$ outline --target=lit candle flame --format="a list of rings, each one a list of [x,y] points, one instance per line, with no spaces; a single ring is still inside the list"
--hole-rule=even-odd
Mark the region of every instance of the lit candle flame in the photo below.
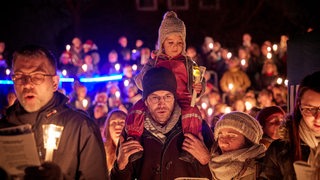
[[[250,102],[246,101],[245,104],[246,109],[247,111],[251,110],[253,106],[252,105]]]
[[[213,43],[209,43],[208,47],[211,49],[213,49],[214,46]]]
[[[207,109],[208,105],[207,103],[203,102],[201,105],[202,109]]]
[[[88,105],[88,100],[87,99],[83,99],[82,102],[83,107],[86,108]]]
[[[244,66],[246,65],[246,60],[244,59],[241,60],[241,65]]]
[[[67,76],[67,70],[65,69],[62,70],[62,75],[65,76]]]
[[[280,84],[278,85],[282,84],[283,80],[283,79],[279,77],[278,79],[277,77],[277,84]]]
[[[267,54],[267,58],[270,59],[272,58],[272,53],[268,52]]]
[[[230,113],[231,111],[231,107],[227,106],[224,111],[226,113]]]
[[[88,67],[87,64],[83,64],[82,67],[83,71],[86,72]]]
[[[5,73],[6,73],[7,76],[10,75],[11,72],[10,69],[6,69]]]
[[[273,51],[277,51],[278,50],[278,46],[279,45],[275,44],[272,46],[273,50]]]
[[[127,87],[129,84],[129,80],[125,80],[124,82],[124,86]]]
[[[116,64],[114,65],[116,66],[114,66],[117,72],[118,71],[120,70],[120,64],[118,63]]]
[[[267,47],[267,51],[270,52],[271,51],[271,47]]]
[[[232,53],[230,52],[227,53],[227,57],[229,60],[232,56]]]
[[[228,84],[228,89],[231,90],[234,88],[234,85],[231,83]]]
[[[211,116],[213,113],[213,109],[212,108],[208,108],[207,111],[208,116]]]
[[[66,50],[69,51],[70,51],[71,47],[68,43],[66,46]]]
[[[138,65],[134,64],[132,66],[132,70],[135,71],[136,71],[138,67],[136,66]]]

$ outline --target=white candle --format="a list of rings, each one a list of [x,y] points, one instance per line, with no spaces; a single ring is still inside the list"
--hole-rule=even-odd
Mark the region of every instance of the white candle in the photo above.
[[[59,144],[61,133],[62,135],[63,126],[59,126],[52,124],[47,124],[42,126],[43,127],[43,131],[44,145],[46,150],[45,161],[52,161],[53,157],[53,151],[58,148],[58,142]]]

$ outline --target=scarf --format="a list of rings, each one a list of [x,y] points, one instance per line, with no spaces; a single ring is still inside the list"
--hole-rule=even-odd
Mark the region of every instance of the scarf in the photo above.
[[[266,150],[265,146],[261,144],[255,144],[249,148],[245,148],[225,153],[221,154],[218,153],[217,148],[212,155],[211,161],[209,162],[209,166],[213,176],[213,179],[219,179],[223,180],[238,179],[245,176],[252,174],[255,174],[256,167],[255,166],[254,160],[257,158],[263,157]]]
[[[174,109],[174,110],[171,115],[170,118],[164,126],[157,123],[148,112],[146,115],[146,119],[144,122],[144,126],[146,129],[147,130],[156,137],[163,143],[165,143],[166,139],[166,134],[170,131],[171,131],[178,121],[181,114],[181,109],[176,103]]]
[[[307,144],[310,148],[310,153],[308,159],[308,164],[313,165],[315,165],[315,163],[318,163],[317,167],[318,165],[320,168],[320,163],[316,161],[318,161],[320,157],[320,134],[317,134],[310,129],[307,125],[303,119],[301,119],[299,127],[299,133],[301,140]],[[318,158],[318,160],[315,159]]]

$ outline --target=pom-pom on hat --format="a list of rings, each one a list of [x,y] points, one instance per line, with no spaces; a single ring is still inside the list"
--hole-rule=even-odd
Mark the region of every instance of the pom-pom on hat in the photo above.
[[[263,133],[262,127],[261,126],[257,120],[248,114],[241,112],[235,111],[223,115],[220,118],[217,122],[214,129],[214,137],[217,142],[219,131],[223,128],[231,128],[241,133],[242,134],[249,140],[255,144],[259,144],[260,139],[261,140]]]
[[[183,48],[182,53],[185,53],[186,47],[186,28],[184,22],[180,19],[178,18],[177,14],[173,11],[169,11],[164,14],[163,19],[159,28],[158,33],[158,48],[160,51],[158,52],[161,52],[163,47],[162,48],[163,43],[169,34],[174,33],[178,33],[180,34],[183,41]]]
[[[149,70],[148,70],[144,76],[142,81],[143,93],[142,92],[144,101],[151,93],[152,93],[159,90],[165,90],[170,92],[174,94],[174,97],[176,94],[177,84],[175,76],[172,71],[166,68],[162,67],[156,67]]]
[[[269,106],[271,107],[266,107],[259,111],[259,112],[256,117],[256,118],[260,123],[264,128],[265,122],[271,115],[277,114],[281,114],[285,115],[285,111],[279,106]]]

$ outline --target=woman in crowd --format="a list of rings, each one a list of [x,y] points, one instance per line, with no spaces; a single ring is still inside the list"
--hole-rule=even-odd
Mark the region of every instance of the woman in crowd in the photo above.
[[[104,145],[107,156],[107,167],[109,171],[107,172],[111,172],[111,170],[116,159],[116,151],[120,137],[120,135],[123,129],[125,124],[125,120],[127,116],[128,115],[124,112],[120,110],[115,109],[108,113],[108,115],[104,125],[103,131]]]
[[[266,148],[263,144],[260,144],[263,132],[261,127],[257,120],[251,116],[245,113],[241,112],[234,111],[221,116],[216,124],[214,130],[214,137],[216,141],[216,145],[213,146],[212,151],[212,157],[209,165],[214,179],[224,180],[237,179],[246,179],[255,180],[258,174],[257,170],[259,166],[259,161],[264,155]]]
[[[281,139],[273,141],[267,150],[264,162],[262,167],[262,171],[260,175],[261,179],[284,179],[289,180],[298,178],[295,175],[301,175],[301,173],[295,173],[294,162],[299,161],[304,161],[313,167],[318,168],[318,170],[312,173],[318,173],[318,178],[319,180],[320,164],[320,144],[319,146],[320,138],[320,86],[319,82],[320,76],[320,71],[306,76],[301,82],[298,90],[293,114],[288,119],[285,125]],[[309,177],[305,177],[305,179],[312,179]]]
[[[263,137],[260,142],[262,143],[268,148],[272,141],[273,141],[280,138],[279,129],[284,120],[285,112],[280,106],[269,106],[271,107],[266,107],[261,110],[256,117],[262,127],[263,131]]]

